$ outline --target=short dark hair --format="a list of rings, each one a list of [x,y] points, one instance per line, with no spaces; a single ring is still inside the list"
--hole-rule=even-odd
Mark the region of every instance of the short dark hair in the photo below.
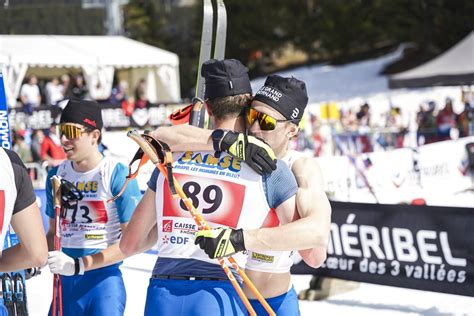
[[[207,105],[208,105],[212,113],[213,117],[217,120],[219,120],[238,117],[250,104],[252,100],[252,96],[249,92],[245,94],[240,94],[232,96],[214,98],[207,101]]]
[[[84,132],[89,134],[93,132],[94,130],[98,130],[100,133],[98,140],[98,143],[96,144],[100,145],[102,138],[102,131],[98,129],[94,129],[89,127],[84,127]]]

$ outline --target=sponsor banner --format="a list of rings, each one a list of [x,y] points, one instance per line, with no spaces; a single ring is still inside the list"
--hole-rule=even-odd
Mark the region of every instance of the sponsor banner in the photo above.
[[[469,296],[474,296],[474,236],[471,231],[474,226],[473,209],[445,207],[332,202],[332,219],[330,240],[328,246],[328,257],[320,269],[314,269],[301,262],[292,268],[293,274],[313,274],[363,282]]]
[[[367,183],[371,186],[379,202],[387,204],[410,203],[415,200],[422,199],[429,205],[463,206],[470,207],[474,197],[471,191],[474,181],[472,172],[468,167],[468,154],[465,145],[474,141],[474,137],[467,137],[458,140],[440,142],[423,146],[417,149],[406,148],[385,152],[377,152],[359,155],[353,162],[345,156],[316,158],[321,167],[326,184],[326,189],[331,199],[339,201],[362,202],[375,202],[375,198],[368,188]],[[358,170],[363,172],[364,177],[356,171],[356,165]]]
[[[3,75],[4,74],[0,73],[0,147],[4,148],[9,149],[11,148],[11,144],[10,129],[8,114],[4,84]]]
[[[105,103],[101,103],[104,128],[108,130],[132,128],[156,127],[162,125],[169,125],[168,116],[175,110],[184,106],[183,104],[156,104],[144,109],[136,109],[127,116],[125,111],[120,107]],[[9,109],[10,120],[13,127],[17,127],[37,129],[45,129],[50,127],[55,122],[59,121],[60,109],[54,106],[43,105],[34,109],[31,114],[27,114],[23,108],[19,108]]]

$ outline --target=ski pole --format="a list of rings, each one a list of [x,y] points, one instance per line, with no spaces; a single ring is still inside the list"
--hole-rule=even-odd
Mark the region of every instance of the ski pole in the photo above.
[[[55,214],[54,244],[53,247],[54,250],[60,250],[60,224],[61,202],[61,181],[59,177],[55,175],[51,179],[52,186],[53,190],[53,195]],[[59,274],[54,274],[53,281],[53,291],[52,314],[54,316],[56,316],[57,310],[59,306],[59,316],[62,316],[62,289],[61,278]]]
[[[122,187],[117,195],[107,200],[106,203],[109,203],[114,201],[118,199],[124,192],[129,182],[137,177],[139,173],[141,167],[147,163],[149,159],[147,155],[144,155],[143,151],[142,150],[138,150],[135,154],[130,163],[128,169],[129,169],[128,174],[126,177],[126,180]],[[132,171],[133,166],[135,162],[135,161],[139,160],[138,166],[137,166],[135,171]]]
[[[154,140],[154,138],[149,135],[140,135],[135,129],[126,134],[135,141],[149,158],[165,177],[168,181],[172,180],[177,193],[186,206],[197,225],[199,229],[210,229],[202,216],[194,207],[191,200],[187,197],[178,181],[172,175],[172,179],[168,179],[169,175],[168,172],[159,159],[158,156],[153,147],[143,136]],[[241,270],[234,258],[231,256],[227,258],[232,266],[239,274],[248,287],[270,315],[275,315],[275,313],[255,286],[242,269]],[[234,276],[225,262],[223,258],[218,258],[217,260],[226,273],[227,276],[245,305],[251,316],[252,315],[257,315]]]

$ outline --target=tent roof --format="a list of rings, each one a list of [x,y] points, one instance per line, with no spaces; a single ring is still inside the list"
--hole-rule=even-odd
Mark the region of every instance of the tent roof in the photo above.
[[[391,76],[389,82],[389,88],[395,88],[437,86],[460,85],[469,85],[474,84],[474,30],[468,36],[444,53],[432,60],[413,69]]]
[[[113,66],[117,68],[125,68],[144,67],[163,64],[175,67],[180,63],[177,54],[120,36],[70,36],[48,35],[0,35],[0,60],[5,59],[12,63],[26,63],[30,66],[37,67],[79,67],[87,65],[96,65]]]

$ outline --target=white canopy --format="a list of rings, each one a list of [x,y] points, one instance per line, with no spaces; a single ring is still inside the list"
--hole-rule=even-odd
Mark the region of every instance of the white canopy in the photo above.
[[[14,104],[19,94],[21,86],[28,68],[81,68],[86,80],[92,99],[104,99],[110,96],[115,69],[126,69],[130,71],[129,82],[132,88],[142,78],[147,80],[149,102],[178,102],[180,98],[179,69],[179,59],[176,54],[120,36],[68,36],[46,35],[0,35],[0,64],[4,63],[0,69],[4,73],[7,96],[10,104]]]
[[[443,86],[470,85],[474,84],[474,30],[471,33],[447,51],[435,58],[417,67],[395,75],[390,77],[389,88],[411,88],[433,86]]]

